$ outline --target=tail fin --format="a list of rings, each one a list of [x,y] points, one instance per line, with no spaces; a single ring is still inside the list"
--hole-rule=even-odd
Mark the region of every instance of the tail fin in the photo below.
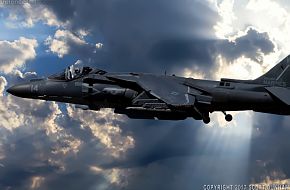
[[[277,86],[290,87],[290,55],[285,58],[279,63],[271,69],[266,73],[260,77],[254,80],[254,82],[259,83],[260,83],[272,86]]]

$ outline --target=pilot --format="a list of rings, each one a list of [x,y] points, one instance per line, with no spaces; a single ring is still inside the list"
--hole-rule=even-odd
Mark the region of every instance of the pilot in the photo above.
[[[72,79],[73,76],[72,75],[71,69],[69,66],[65,71],[65,76],[66,80],[68,80]]]
[[[80,69],[79,68],[75,68],[75,74],[78,74],[76,75],[80,74]]]

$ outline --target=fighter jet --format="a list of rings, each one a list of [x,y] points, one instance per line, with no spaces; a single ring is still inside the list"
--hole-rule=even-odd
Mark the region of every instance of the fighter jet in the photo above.
[[[183,120],[187,118],[193,118],[197,120],[203,120],[207,125],[210,121],[210,113],[215,112],[222,112],[225,116],[225,120],[229,122],[233,119],[232,115],[226,113],[226,111],[242,111],[249,110],[266,113],[284,115],[290,115],[290,56],[288,56],[265,74],[254,80],[240,80],[223,78],[219,81],[204,80],[167,75],[160,75],[130,72],[132,73],[113,73],[98,69],[89,67],[73,65],[67,68],[63,72],[50,76],[47,78],[33,79],[28,82],[10,87],[7,92],[13,95],[24,98],[71,103],[84,110],[94,110],[98,111],[102,108],[112,108],[116,114],[126,114],[129,118],[138,119],[177,120]]]

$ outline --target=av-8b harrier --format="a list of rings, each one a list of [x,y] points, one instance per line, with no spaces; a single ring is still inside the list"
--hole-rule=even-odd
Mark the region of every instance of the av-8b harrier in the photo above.
[[[115,113],[127,115],[130,118],[139,119],[182,120],[190,117],[198,120],[202,120],[206,124],[210,122],[210,113],[217,111],[224,113],[226,121],[232,121],[232,116],[225,111],[233,111],[252,110],[256,112],[260,112],[283,115],[290,115],[290,56],[288,56],[268,72],[255,80],[246,80],[224,79],[217,81],[203,80],[173,76],[138,73],[112,73],[101,70],[88,67],[78,67],[75,65],[69,67],[64,71],[44,79],[33,79],[26,83],[13,86],[6,91],[11,94],[25,98],[62,102],[76,104],[76,107],[86,110],[99,110],[102,108],[113,108]]]

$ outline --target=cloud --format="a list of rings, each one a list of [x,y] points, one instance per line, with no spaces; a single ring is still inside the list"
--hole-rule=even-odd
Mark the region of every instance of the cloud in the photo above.
[[[270,40],[269,36],[266,32],[262,33],[259,32],[252,28],[249,28],[244,35],[243,35],[230,40],[232,41],[227,40],[222,42],[217,45],[220,50],[220,52],[225,58],[229,60],[229,61],[234,60],[242,56],[248,57],[249,58],[256,62],[261,63],[263,62],[263,59],[264,55],[269,54],[273,52],[275,47],[274,43]]]
[[[269,69],[263,62],[265,56],[274,54],[275,45],[269,37],[267,33],[261,33],[252,28],[247,28],[244,32],[240,31],[239,35],[230,36],[226,39],[220,39],[208,41],[184,41],[183,46],[171,43],[164,43],[164,48],[169,50],[166,52],[160,52],[158,48],[154,50],[154,54],[159,57],[165,54],[173,54],[176,58],[179,54],[184,60],[187,56],[195,58],[196,62],[192,62],[182,70],[181,75],[186,76],[191,76],[199,78],[211,78],[217,80],[221,78],[228,78],[251,79],[259,76]],[[215,63],[211,67],[210,72],[208,69],[209,66],[204,63]],[[179,61],[171,58],[166,61],[178,62]],[[187,47],[183,49],[179,47]]]
[[[240,30],[239,35],[232,36],[228,36],[228,39],[216,42],[216,47],[218,50],[215,59],[216,64],[215,69],[210,72],[213,78],[217,80],[221,78],[232,78],[248,80],[249,79],[254,79],[260,76],[266,72],[269,68],[269,63],[264,62],[265,57],[272,56],[275,52],[276,45],[269,37],[267,33],[261,33],[252,28],[247,28],[244,32]],[[275,61],[271,62],[275,64]],[[272,67],[270,64],[270,68]]]
[[[25,22],[23,22],[23,25],[27,27],[33,27],[36,22],[41,21],[46,24],[50,26],[58,26],[65,25],[65,23],[60,23],[60,22],[54,14],[48,9],[44,6],[39,5],[35,6],[36,5],[32,6],[30,5],[32,4],[26,3],[22,5],[24,6],[23,7],[25,16]]]
[[[46,39],[45,44],[50,46],[49,47],[51,52],[58,54],[59,57],[63,57],[64,55],[69,53],[70,48],[69,44],[72,45],[83,45],[87,43],[82,39],[72,33],[67,30],[58,30],[55,32],[54,39],[50,36]]]
[[[217,8],[218,12],[222,19],[220,20],[222,21],[218,21],[214,27],[217,36],[222,39],[226,38],[227,36],[232,34],[234,31],[233,26],[233,22],[236,18],[235,14],[233,10],[235,1],[233,0],[227,0],[221,1],[218,5],[217,0],[216,0],[211,3],[214,3]]]
[[[68,30],[60,30],[60,29],[55,32],[54,37],[49,36],[45,41],[45,45],[49,46],[49,51],[58,55],[61,59],[64,55],[71,54],[84,59],[87,57],[91,57],[96,53],[97,49],[101,49],[102,47],[101,43],[96,44],[95,46],[86,42],[84,38],[87,34],[80,31],[80,35],[73,33]]]
[[[0,96],[3,96],[3,93],[5,88],[7,84],[7,80],[4,78],[6,77],[0,76]]]
[[[290,173],[289,158],[290,155],[285,151],[290,145],[286,139],[290,135],[290,131],[287,122],[288,118],[281,116],[271,116],[264,114],[256,114],[255,119],[253,123],[253,129],[255,129],[253,136],[253,140],[251,144],[252,149],[251,154],[251,158],[257,162],[252,162],[251,168],[251,172],[253,176],[254,182],[263,182],[267,179],[272,180],[283,180],[289,178]]]
[[[220,55],[229,62],[233,62],[238,59],[242,57],[249,58],[255,62],[262,63],[264,55],[267,55],[273,52],[275,47],[274,43],[271,41],[267,33],[261,33],[252,28],[248,28],[245,33],[238,36],[230,36],[229,39],[219,40],[220,39],[212,40],[192,40],[188,39],[170,40],[163,41],[157,44],[152,48],[151,53],[152,59],[168,63],[179,63],[183,61],[187,62],[186,67],[193,65],[200,68],[205,70],[213,64],[216,63],[216,58]],[[177,66],[174,68],[178,68]]]
[[[1,121],[0,124],[0,162],[3,167],[0,171],[0,188],[10,188],[25,189],[35,187],[43,189],[50,189],[51,187],[60,188],[59,183],[67,185],[73,189],[79,189],[80,186],[72,185],[71,180],[75,177],[79,184],[87,187],[116,186],[120,186],[125,183],[123,178],[126,178],[126,173],[124,169],[111,168],[102,170],[97,174],[93,171],[87,172],[90,166],[97,166],[114,160],[123,159],[124,154],[130,149],[134,147],[134,141],[132,137],[124,133],[118,125],[120,119],[109,110],[101,111],[100,113],[79,111],[69,106],[67,112],[62,112],[57,104],[52,102],[26,100],[14,97],[9,95],[2,98],[0,102]],[[5,80],[1,76],[1,86],[5,86]],[[23,159],[20,163],[19,158]],[[12,175],[15,180],[12,180]]]
[[[224,39],[216,39],[216,30],[212,27],[218,23],[220,18],[226,18],[226,14],[234,18],[233,9],[233,2],[227,1],[213,7],[206,3],[198,1],[180,1],[177,6],[175,1],[162,1],[164,0],[141,2],[115,2],[111,4],[103,1],[91,3],[79,3],[73,0],[65,2],[57,2],[53,1],[45,2],[45,6],[56,15],[59,21],[70,23],[69,25],[62,25],[67,29],[58,29],[53,37],[48,37],[46,41],[49,51],[56,54],[60,57],[70,54],[90,65],[117,71],[136,71],[160,73],[164,72],[182,74],[184,69],[198,68],[201,72],[205,73],[211,67],[215,68],[216,57],[221,54],[227,61],[232,62],[242,56],[248,57],[256,61],[262,61],[264,54],[268,54],[272,51],[274,46],[267,33],[261,33],[252,28],[243,33],[232,37],[235,33],[231,36],[232,40]],[[93,41],[87,42],[84,37],[88,34]],[[65,12],[59,7],[67,7]],[[212,78],[209,74],[202,74],[204,76]],[[78,31],[85,31],[84,36]],[[148,9],[150,9],[150,15],[148,15]],[[101,39],[102,43],[96,42]],[[102,46],[96,45],[92,44],[102,44]],[[232,22],[227,23],[229,26]]]
[[[215,70],[213,70],[212,75],[214,79],[219,80],[222,78],[230,78],[246,80],[254,79],[260,76],[264,73],[263,70],[263,66],[260,64],[248,58],[244,57],[237,58],[237,59],[231,62],[229,62],[221,55],[217,57],[217,64]]]
[[[79,31],[81,29],[87,30],[94,39],[102,38],[103,49],[95,54],[88,54],[88,52],[95,52],[91,48],[77,43],[68,43],[69,40],[65,40],[50,39],[51,42],[55,40],[55,47],[52,51],[61,55],[68,53],[68,49],[70,49],[70,54],[75,55],[81,59],[87,59],[86,62],[92,65],[96,64],[101,67],[119,71],[135,71],[163,73],[165,70],[170,73],[182,73],[185,67],[188,69],[194,66],[198,66],[203,72],[207,70],[215,65],[216,57],[221,54],[229,61],[233,61],[242,56],[261,62],[264,55],[273,52],[274,46],[267,33],[259,32],[253,28],[249,28],[242,34],[237,35],[236,31],[232,31],[231,39],[217,39],[216,34],[216,30],[212,27],[218,24],[220,18],[224,18],[229,15],[234,18],[233,9],[233,2],[227,1],[213,7],[209,4],[198,1],[180,1],[177,6],[175,1],[166,1],[162,0],[141,2],[142,1],[130,2],[115,2],[111,4],[103,1],[91,3],[84,3],[80,4],[76,1],[67,2],[48,2],[47,5],[58,17],[61,21],[69,21],[71,30]],[[59,7],[68,6],[66,13],[62,11]],[[230,25],[232,22],[225,22]],[[52,42],[49,48],[52,49]]]
[[[6,26],[8,26],[8,28],[21,28],[23,27],[28,28],[32,28],[38,22],[44,23],[45,24],[49,26],[59,27],[63,26],[67,26],[70,24],[67,22],[61,22],[51,10],[47,7],[40,3],[23,3],[23,4],[15,6],[8,6],[10,5],[2,6],[9,10],[9,14],[6,20],[5,21]]]
[[[11,73],[15,70],[14,69],[23,67],[27,61],[32,60],[36,57],[36,50],[35,50],[38,45],[37,41],[34,39],[30,39],[22,37],[20,37],[19,40],[15,40],[11,42],[3,40],[4,41],[0,41],[0,49],[1,53],[0,60],[0,71],[6,73],[6,74]]]
[[[112,110],[108,109],[103,110],[98,112],[91,111],[89,115],[85,110],[76,110],[69,106],[67,107],[68,115],[72,118],[74,118],[81,123],[79,124],[84,128],[88,128],[92,131],[93,136],[99,139],[100,143],[104,145],[111,155],[118,158],[123,154],[127,152],[127,150],[134,147],[134,139],[130,136],[123,136],[121,128],[118,125],[114,124],[114,120],[119,122],[123,120],[122,116],[114,114]]]
[[[90,35],[95,39],[93,43],[99,43],[97,39],[102,39],[101,43],[104,44],[103,51],[99,54],[95,55],[83,56],[84,57],[91,57],[92,63],[122,71],[129,67],[131,70],[154,71],[150,68],[155,68],[155,72],[174,69],[174,61],[167,62],[172,58],[179,61],[180,67],[189,64],[189,61],[194,61],[194,56],[199,52],[194,52],[189,57],[188,43],[185,43],[187,39],[194,42],[192,39],[202,36],[206,39],[215,37],[211,30],[212,26],[218,18],[217,13],[205,4],[195,1],[183,1],[177,2],[172,0],[168,1],[161,0],[155,1],[137,1],[108,2],[104,1],[79,3],[78,1],[62,2],[55,2],[53,1],[47,2],[48,7],[63,21],[69,20],[70,24],[69,30],[76,31],[83,29],[90,31]],[[174,47],[167,48],[161,44],[167,41],[173,41],[172,46],[177,46],[186,51],[184,53],[180,52],[176,57],[170,51],[175,51]],[[78,55],[83,54],[88,51],[76,51],[83,49],[75,46],[70,49]],[[155,60],[152,56],[154,48],[158,48],[161,53]],[[65,12],[58,7],[68,7]],[[203,43],[199,43],[203,51]]]
[[[268,37],[274,45],[274,51],[267,56],[263,55],[263,63],[259,61],[259,57],[251,56],[253,60],[250,60],[245,57],[239,58],[230,64],[227,64],[228,60],[218,61],[218,63],[224,63],[219,68],[217,74],[220,76],[232,76],[235,72],[240,74],[237,78],[245,79],[246,78],[255,78],[264,73],[289,54],[289,37],[287,34],[289,30],[288,24],[289,18],[289,4],[284,1],[274,1],[268,0],[266,1],[254,0],[252,1],[239,2],[235,1],[233,7],[231,7],[226,11],[233,11],[234,13],[235,19],[231,19],[231,23],[229,25],[233,27],[235,31],[242,31],[249,26],[254,26],[255,30],[260,31],[266,31]],[[289,131],[287,125],[288,118],[286,117],[263,114],[253,114],[253,133],[252,137],[250,158],[251,162],[249,174],[254,182],[273,181],[277,181],[289,178],[289,155],[285,151],[289,146],[286,136],[289,136]],[[259,43],[264,47],[271,47],[271,44],[264,43]],[[263,39],[265,35],[261,35],[261,38],[256,39]],[[230,2],[226,0],[224,2]],[[251,36],[255,36],[253,33]],[[228,34],[227,38],[230,38]]]

